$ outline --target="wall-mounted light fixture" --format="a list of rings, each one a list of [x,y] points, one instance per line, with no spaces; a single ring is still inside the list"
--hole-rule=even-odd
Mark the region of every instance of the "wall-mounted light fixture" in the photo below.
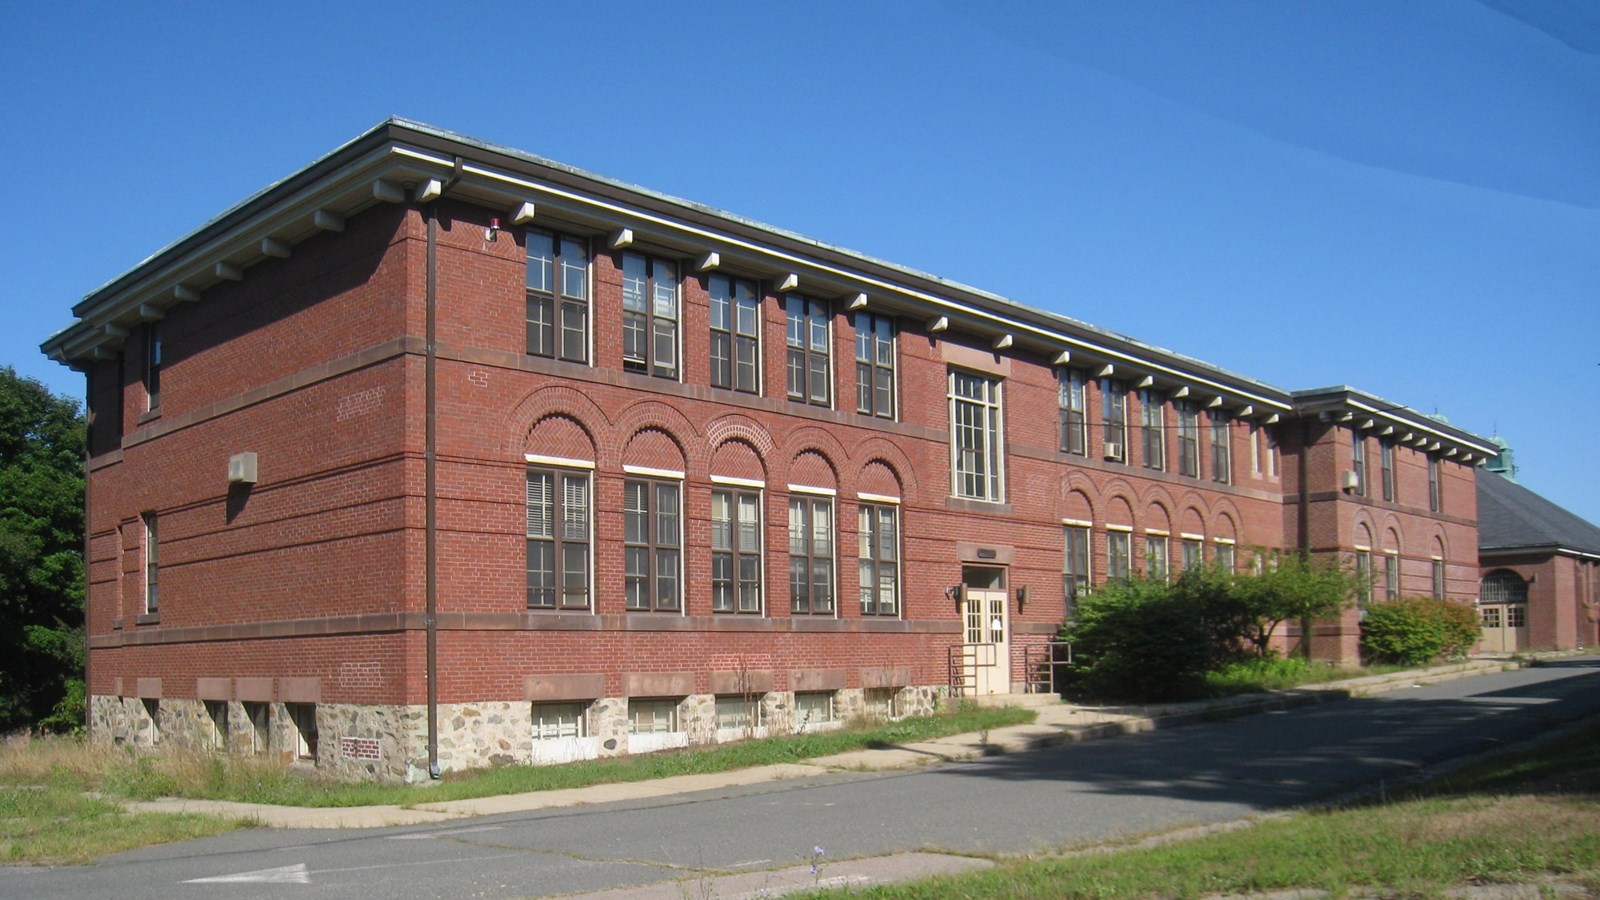
[[[1021,586],[1017,588],[1016,594],[1017,606],[1019,614],[1022,612],[1029,597],[1029,590],[1028,586]]]
[[[498,217],[494,217],[485,231],[485,240],[488,242],[496,242],[501,229],[500,222]]]
[[[965,584],[957,584],[949,587],[944,591],[946,598],[954,602],[959,607],[964,596],[965,592]]]

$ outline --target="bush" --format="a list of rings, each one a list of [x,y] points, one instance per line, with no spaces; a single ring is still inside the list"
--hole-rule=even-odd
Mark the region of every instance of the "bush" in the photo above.
[[[1465,655],[1481,636],[1477,614],[1470,606],[1430,597],[1404,597],[1397,600],[1373,604],[1368,609],[1362,628],[1362,644],[1364,652],[1371,661],[1391,662],[1406,665],[1421,665],[1442,657],[1456,658]]]
[[[1064,632],[1064,638],[1072,643],[1076,665],[1071,671],[1069,690],[1095,698],[1131,701],[1170,700],[1198,696],[1212,655],[1200,607],[1175,595],[1168,584],[1139,579],[1124,583],[1110,584],[1079,601],[1079,620]]]

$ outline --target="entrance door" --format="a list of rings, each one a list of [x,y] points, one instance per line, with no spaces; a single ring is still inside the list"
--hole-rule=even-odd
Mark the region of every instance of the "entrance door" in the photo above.
[[[1007,593],[1005,587],[1005,570],[999,567],[963,567],[963,579],[966,586],[962,609],[965,649],[965,681],[978,695],[1011,693]]]
[[[1527,609],[1525,603],[1505,603],[1501,604],[1483,604],[1480,608],[1483,637],[1483,651],[1493,653],[1515,653],[1528,648]]]

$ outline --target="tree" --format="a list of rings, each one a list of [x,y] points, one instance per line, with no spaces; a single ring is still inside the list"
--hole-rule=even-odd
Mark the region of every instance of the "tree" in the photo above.
[[[1332,558],[1314,558],[1303,552],[1285,551],[1273,554],[1259,574],[1238,576],[1234,591],[1253,623],[1242,634],[1260,656],[1266,656],[1271,641],[1278,627],[1285,621],[1297,620],[1308,625],[1314,620],[1334,617],[1355,602],[1360,587],[1357,576]]]
[[[0,369],[0,731],[44,723],[52,727],[71,727],[81,721],[83,691],[83,653],[84,565],[83,561],[85,421],[75,400],[54,395],[37,380],[20,376],[8,365]]]

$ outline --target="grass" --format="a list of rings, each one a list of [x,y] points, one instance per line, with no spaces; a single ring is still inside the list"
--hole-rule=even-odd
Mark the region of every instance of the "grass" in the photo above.
[[[129,814],[113,801],[85,795],[71,783],[28,786],[0,786],[0,863],[84,864],[100,856],[154,844],[211,836],[247,826],[248,822],[194,814]]]
[[[1360,667],[1339,666],[1319,661],[1309,661],[1299,657],[1246,660],[1228,664],[1220,669],[1206,673],[1204,680],[1204,696],[1215,697],[1279,690],[1374,675],[1413,670],[1417,668],[1383,664]]]
[[[1558,741],[1494,758],[1388,800],[1335,809],[1300,812],[1246,828],[1179,843],[1063,856],[1039,861],[1009,860],[989,871],[850,893],[871,898],[1019,897],[1181,897],[1301,889],[1386,896],[1437,896],[1453,886],[1568,883],[1592,896],[1600,892],[1600,726],[1592,726]]]
[[[964,706],[952,712],[885,723],[864,723],[841,729],[552,766],[508,766],[447,774],[440,782],[425,786],[347,782],[313,776],[255,758],[180,752],[142,754],[129,748],[98,748],[70,739],[34,740],[30,746],[0,748],[0,784],[57,783],[128,799],[179,797],[314,807],[404,805],[655,779],[677,775],[711,773],[797,761],[860,749],[884,747],[954,734],[977,732],[1033,721],[1034,711],[1012,707],[988,708]]]

